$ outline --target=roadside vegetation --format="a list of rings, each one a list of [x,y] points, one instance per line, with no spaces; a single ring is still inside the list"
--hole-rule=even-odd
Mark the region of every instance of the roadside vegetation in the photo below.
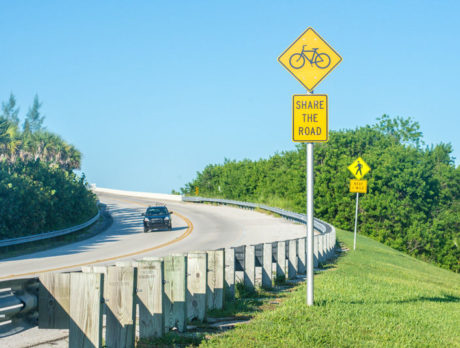
[[[2,103],[0,120],[0,239],[19,237],[69,227],[83,222],[95,215],[97,211],[95,195],[89,190],[84,176],[79,176],[73,171],[80,168],[81,154],[73,145],[67,143],[59,136],[43,128],[44,116],[40,113],[41,103],[36,96],[21,125],[15,97],[11,94],[8,101]]]
[[[264,311],[253,312],[255,318],[247,324],[237,326],[234,330],[222,334],[210,336],[207,341],[203,340],[201,346],[206,347],[359,347],[367,346],[376,347],[460,347],[460,275],[437,267],[411,257],[363,236],[359,236],[357,242],[357,250],[348,252],[343,256],[338,258],[334,264],[326,265],[326,270],[315,275],[315,306],[307,308],[305,284],[299,285],[282,300],[279,305]],[[339,230],[337,234],[340,242],[349,247],[353,245],[353,233]]]
[[[365,177],[368,181],[368,194],[360,194],[359,209],[359,232],[394,248],[456,272],[460,272],[460,166],[455,166],[451,145],[442,143],[434,146],[425,146],[417,122],[399,117],[394,118],[384,115],[374,124],[351,130],[331,131],[329,142],[315,145],[315,216],[346,230],[352,230],[354,225],[355,194],[349,192],[349,180],[352,176],[347,167],[360,155],[372,169]],[[196,178],[182,189],[183,194],[194,195],[197,186],[201,196],[223,198],[262,203],[299,212],[305,212],[305,146],[299,145],[296,150],[276,154],[269,158],[256,161],[246,160],[239,161],[227,160],[222,164],[210,164],[198,173]]]

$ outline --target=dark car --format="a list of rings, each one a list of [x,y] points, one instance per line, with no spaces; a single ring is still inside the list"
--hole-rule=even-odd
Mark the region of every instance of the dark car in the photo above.
[[[172,211],[168,211],[167,207],[164,205],[159,205],[157,206],[149,206],[144,214],[142,214],[144,217],[143,225],[144,223],[144,232],[148,232],[149,230],[156,229],[161,229],[161,228],[165,229],[172,230],[172,224],[171,217]]]

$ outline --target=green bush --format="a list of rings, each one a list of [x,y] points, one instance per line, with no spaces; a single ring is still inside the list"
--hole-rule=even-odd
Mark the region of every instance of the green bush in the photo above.
[[[329,142],[315,145],[314,152],[315,160],[315,216],[344,229],[351,230],[354,225],[355,194],[349,192],[349,179],[353,178],[347,167],[360,155],[372,169],[365,178],[368,182],[368,193],[360,196],[359,209],[359,232],[369,236],[392,247],[460,273],[460,168],[453,163],[451,144],[441,144],[423,148],[422,135],[416,122],[398,117],[393,119],[385,115],[375,125],[362,127],[352,130],[331,131]],[[193,195],[197,186],[202,196],[257,202],[305,213],[305,146],[299,145],[296,150],[276,154],[268,159],[235,161],[226,160],[221,165],[209,165],[182,189],[183,193]]]
[[[23,162],[18,160],[13,164],[5,162],[0,162],[0,207],[0,239],[14,238],[69,227],[83,222],[95,215],[97,211],[95,194],[89,191],[84,177],[79,177],[72,172],[63,169],[57,166],[49,166],[39,160]]]

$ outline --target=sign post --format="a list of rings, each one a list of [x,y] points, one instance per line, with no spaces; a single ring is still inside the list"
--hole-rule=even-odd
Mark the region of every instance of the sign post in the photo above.
[[[348,168],[351,173],[358,179],[356,180],[350,180],[350,192],[356,192],[356,202],[355,215],[354,238],[354,243],[353,250],[356,250],[357,227],[358,213],[358,209],[359,193],[367,193],[367,180],[359,180],[370,171],[370,168],[364,160],[360,157],[354,161]]]
[[[313,223],[314,213],[314,142],[328,142],[328,102],[327,95],[313,95],[313,90],[342,60],[339,54],[310,27],[304,32],[279,56],[278,60],[307,90],[307,95],[293,95],[292,120],[292,141],[306,143],[306,218],[307,240],[306,257],[307,265],[306,269],[307,277],[307,305],[311,307],[314,303],[314,283],[313,278],[314,266],[314,227]]]

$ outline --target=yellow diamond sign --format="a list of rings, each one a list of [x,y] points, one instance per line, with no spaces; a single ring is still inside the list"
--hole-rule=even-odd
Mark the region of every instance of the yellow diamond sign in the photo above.
[[[309,91],[312,91],[342,60],[341,56],[310,27],[305,32],[286,49],[277,60]]]
[[[360,157],[359,157],[349,166],[348,167],[349,171],[359,180],[367,174],[370,170],[371,169],[364,160]]]

